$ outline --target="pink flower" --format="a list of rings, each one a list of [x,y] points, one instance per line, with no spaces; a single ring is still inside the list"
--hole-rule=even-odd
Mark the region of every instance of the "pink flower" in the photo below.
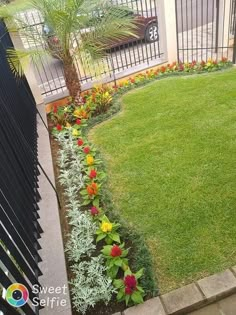
[[[90,210],[92,216],[95,216],[99,214],[99,211],[94,205]]]
[[[125,286],[132,288],[135,288],[137,284],[137,281],[134,275],[128,275],[124,278],[124,282]]]

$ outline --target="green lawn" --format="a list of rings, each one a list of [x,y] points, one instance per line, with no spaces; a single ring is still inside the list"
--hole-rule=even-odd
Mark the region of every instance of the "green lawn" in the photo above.
[[[212,273],[219,271],[236,264],[236,71],[235,67],[225,72],[165,79],[128,93],[123,98],[123,108],[120,113],[92,130],[89,136],[101,152],[107,164],[109,183],[115,205],[125,219],[143,233],[154,259],[155,269],[159,282],[159,286],[162,293]]]

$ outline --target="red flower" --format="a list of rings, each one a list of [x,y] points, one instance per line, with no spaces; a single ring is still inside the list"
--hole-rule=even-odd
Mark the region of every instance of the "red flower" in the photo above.
[[[54,105],[53,112],[56,113],[57,113],[57,105]]]
[[[128,287],[132,289],[135,289],[137,284],[137,281],[134,275],[127,275],[124,279],[124,283],[126,287]]]
[[[79,119],[77,119],[76,122],[76,124],[80,125],[81,124],[81,120]]]
[[[111,248],[110,256],[115,257],[121,256],[122,252],[121,248],[117,245],[113,245],[112,250]]]
[[[87,154],[90,152],[90,148],[87,146],[88,147],[84,147],[83,151],[86,155]]]
[[[59,132],[60,131],[64,128],[59,124],[57,124],[56,128]]]
[[[84,142],[83,141],[82,139],[78,139],[77,144],[79,145],[77,146],[82,146]]]
[[[96,169],[95,171],[94,169],[90,171],[89,177],[92,179],[92,178],[96,178],[97,174]]]
[[[166,67],[164,66],[161,67],[161,72],[164,73],[166,72]]]
[[[134,292],[133,291],[130,287],[125,287],[125,294],[130,295]]]
[[[90,210],[92,216],[95,216],[99,214],[99,211],[94,205]]]

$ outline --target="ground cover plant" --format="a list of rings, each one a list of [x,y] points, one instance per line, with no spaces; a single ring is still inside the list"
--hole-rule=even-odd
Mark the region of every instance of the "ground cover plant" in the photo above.
[[[155,267],[161,293],[165,292],[201,277],[224,269],[236,264],[236,257],[234,249],[234,241],[236,236],[235,213],[236,196],[235,191],[235,161],[236,157],[235,144],[236,135],[235,120],[236,116],[235,103],[236,98],[235,89],[236,73],[235,69],[226,72],[201,76],[172,78],[153,83],[142,89],[129,93],[122,99],[123,109],[119,115],[95,128],[90,134],[90,138],[101,151],[107,165],[109,185],[115,204],[125,219],[133,224],[144,236],[155,260]]]
[[[141,303],[144,296],[149,297],[156,293],[156,289],[150,256],[144,242],[143,237],[137,234],[136,229],[139,225],[135,225],[124,216],[125,221],[116,213],[114,204],[109,196],[109,190],[106,183],[103,163],[94,145],[88,142],[85,131],[95,123],[113,114],[119,109],[120,101],[120,95],[128,90],[147,83],[153,80],[172,74],[192,73],[222,69],[230,64],[224,57],[219,63],[212,60],[206,62],[186,64],[173,64],[135,76],[115,87],[102,86],[94,88],[89,92],[83,94],[83,104],[78,104],[68,101],[67,105],[62,107],[54,104],[49,118],[53,123],[53,136],[59,145],[58,156],[59,180],[64,189],[63,203],[67,211],[67,221],[69,226],[66,249],[71,277],[71,288],[73,305],[77,311],[84,313],[102,301],[108,303],[111,299],[115,295],[118,301],[125,301],[126,305]],[[96,314],[110,314],[125,307],[123,303],[122,308],[96,308]],[[127,156],[127,161],[132,159]]]

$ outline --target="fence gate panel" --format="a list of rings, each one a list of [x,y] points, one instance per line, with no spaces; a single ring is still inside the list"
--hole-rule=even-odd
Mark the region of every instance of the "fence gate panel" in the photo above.
[[[37,178],[39,174],[37,156],[37,136],[36,113],[36,105],[27,82],[24,77],[16,79],[11,72],[6,56],[6,50],[12,46],[11,40],[4,24],[0,21],[0,127],[0,315],[7,315],[22,314],[31,315],[35,315],[39,312],[38,308],[33,306],[32,301],[35,296],[32,293],[32,285],[39,284],[38,277],[42,274],[37,263],[41,261],[38,251],[40,247],[38,240],[42,231],[38,221],[39,216],[37,203],[40,197],[37,190]],[[27,294],[19,288],[11,292],[7,290],[9,285],[19,283],[27,288],[29,293],[29,299],[27,299]],[[27,300],[26,304],[22,305],[20,314],[12,305],[17,302],[22,303]]]
[[[177,35],[178,47],[178,60],[184,62],[196,60],[197,61],[206,60],[210,58],[218,60],[224,57],[236,63],[236,0],[175,0],[176,4]]]

